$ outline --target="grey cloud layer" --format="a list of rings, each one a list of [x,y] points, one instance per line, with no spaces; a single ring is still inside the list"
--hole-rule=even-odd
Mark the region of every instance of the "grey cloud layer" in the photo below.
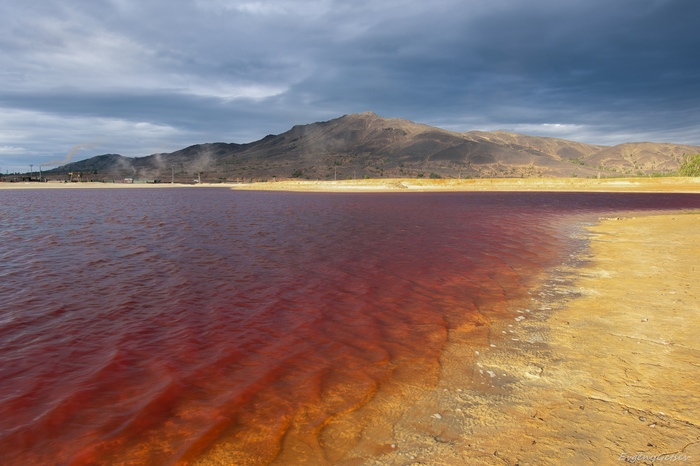
[[[246,142],[300,124],[366,110],[460,130],[507,129],[597,143],[614,143],[629,140],[664,140],[700,144],[700,62],[694,57],[700,48],[700,34],[694,22],[700,15],[700,3],[693,0],[554,1],[546,0],[435,1],[257,1],[210,0],[137,2],[128,0],[65,2],[34,1],[0,5],[0,111],[0,168],[58,159],[77,143],[92,143],[94,147],[85,156],[107,152],[138,155],[178,149],[188,144],[217,141]]]

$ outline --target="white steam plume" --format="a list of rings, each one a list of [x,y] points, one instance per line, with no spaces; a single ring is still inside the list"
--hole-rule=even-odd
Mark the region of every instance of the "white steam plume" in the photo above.
[[[57,165],[61,166],[70,163],[73,157],[79,150],[84,149],[89,149],[93,147],[93,145],[88,143],[86,144],[78,144],[72,147],[71,149],[63,160],[52,160],[48,162],[43,163],[39,166]]]

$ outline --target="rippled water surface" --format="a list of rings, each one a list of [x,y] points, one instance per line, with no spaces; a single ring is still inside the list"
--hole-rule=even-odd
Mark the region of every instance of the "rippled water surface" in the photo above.
[[[269,462],[276,456],[281,440],[300,410],[311,424],[362,405],[397,369],[409,365],[416,370],[437,360],[449,329],[522,295],[545,268],[561,263],[571,250],[576,223],[615,210],[700,208],[698,195],[646,194],[494,193],[307,194],[173,188],[159,189],[3,190],[0,196],[0,464],[169,464],[194,460],[222,438],[235,439],[241,450],[241,463]]]

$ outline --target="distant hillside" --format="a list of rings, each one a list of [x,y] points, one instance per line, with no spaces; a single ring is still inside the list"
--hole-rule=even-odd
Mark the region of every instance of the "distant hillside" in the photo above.
[[[267,136],[259,141],[246,144],[213,143],[196,145],[171,153],[132,158],[108,154],[73,163],[45,172],[51,174],[74,172],[92,173],[94,177],[112,178],[131,177],[145,179],[188,181],[201,177],[202,181],[225,181],[296,178],[333,179],[395,177],[547,177],[639,175],[674,172],[685,154],[700,153],[700,147],[674,144],[652,143],[627,143],[612,147],[593,145],[559,139],[529,136],[499,131],[457,133],[396,118],[384,118],[369,112],[349,115],[328,121],[296,126],[283,134]]]

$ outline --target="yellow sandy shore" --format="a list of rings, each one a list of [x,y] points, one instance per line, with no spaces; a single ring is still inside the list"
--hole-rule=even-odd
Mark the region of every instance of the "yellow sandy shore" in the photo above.
[[[700,192],[700,177],[691,178],[681,177],[647,178],[633,178],[597,179],[571,178],[529,178],[467,179],[463,180],[443,179],[380,179],[324,181],[293,180],[273,182],[247,183],[204,183],[193,185],[162,183],[150,184],[101,183],[97,182],[71,183],[10,183],[6,182],[0,183],[0,189],[52,189],[69,188],[73,189],[96,188],[157,188],[188,187],[192,188],[213,187],[247,190],[310,191],[344,192],[383,191],[514,191],[527,190],[538,191],[636,191],[659,192]]]
[[[412,191],[523,191],[527,190],[538,191],[632,191],[665,192],[700,192],[700,177],[693,178],[681,177],[670,177],[666,178],[636,178],[600,179],[566,178],[531,178],[515,179],[511,178],[454,180],[450,179],[383,179],[328,181],[287,181],[234,185],[234,189],[300,191],[320,191],[343,192],[366,191],[395,191],[399,192]]]
[[[511,317],[490,325],[490,346],[477,349],[467,343],[453,342],[443,359],[439,386],[409,401],[387,437],[374,444],[364,439],[341,464],[402,465],[502,465],[665,464],[675,458],[675,464],[700,464],[700,340],[696,337],[700,322],[700,214],[678,214],[607,220],[589,229],[592,241],[586,265],[555,276],[530,300],[513,309]],[[389,412],[400,408],[388,405],[383,408]]]

